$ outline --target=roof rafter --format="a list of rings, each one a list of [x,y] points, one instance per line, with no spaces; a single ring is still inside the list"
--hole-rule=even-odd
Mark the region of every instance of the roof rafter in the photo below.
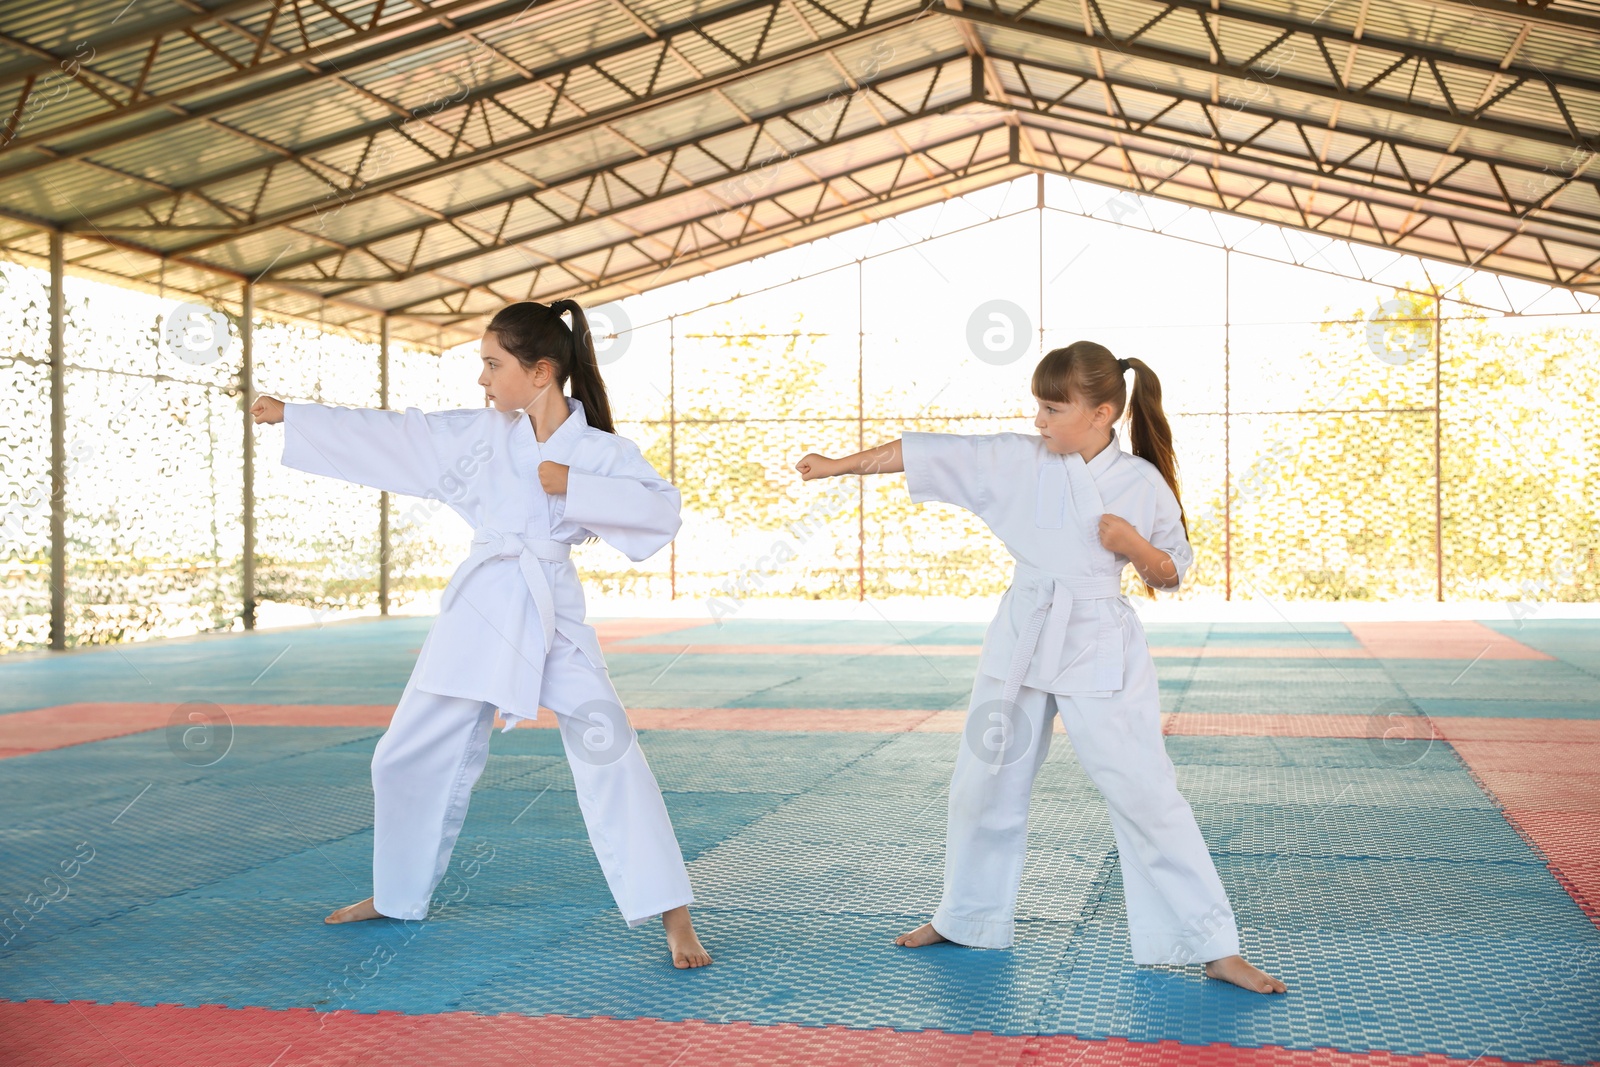
[[[561,233],[566,228],[579,223],[610,219],[663,201],[709,190],[737,179],[743,170],[720,162],[721,171],[672,189],[659,188],[654,194],[603,208],[588,208],[587,193],[571,219],[540,226],[509,236],[502,236],[491,246],[454,253],[415,266],[413,270],[387,276],[344,279],[346,286],[328,291],[342,296],[364,285],[398,282],[425,270],[446,268],[475,258],[492,249],[515,246]],[[782,156],[780,162],[805,163],[805,156],[836,148],[862,146],[882,139],[885,133],[897,134],[901,128],[966,107],[972,101],[965,97],[945,103],[929,105],[883,124],[847,134],[839,133]],[[666,144],[645,160],[628,160],[595,168],[565,179],[561,185],[593,185],[615,175],[616,170],[654,161],[663,167],[672,157],[698,147],[701,141],[727,136],[727,130]],[[468,215],[526,198],[536,199],[529,194],[521,193],[501,200],[499,205],[481,205],[444,219],[394,232],[369,243],[378,244],[437,227]],[[297,263],[275,267],[264,278],[294,278],[293,271],[309,261],[331,258],[325,252]],[[815,106],[815,101],[808,102],[763,119],[761,125],[775,124]],[[742,127],[731,132],[757,133],[760,127]],[[923,161],[926,175],[934,178],[937,172]],[[936,69],[950,64],[938,62],[924,69]],[[303,277],[295,279],[303,284],[312,280]]]
[[[682,83],[567,121],[555,122],[546,117],[540,125],[489,146],[474,148],[401,172],[385,175],[340,192],[337,199],[343,205],[430,180],[626,118],[664,104],[692,97],[835,47],[844,42],[860,39],[918,17],[909,13],[900,13],[875,23],[748,61],[744,64],[709,73],[702,80]],[[325,196],[234,227],[228,234],[187,244],[173,251],[186,254],[256,232],[318,215],[321,208],[330,206]],[[69,230],[87,229],[110,215],[161,200],[157,195],[91,214],[87,219],[67,226]],[[738,6],[745,12],[779,6],[784,0],[747,0]],[[573,70],[587,69],[593,63],[575,63],[562,66],[560,76],[569,77]],[[259,168],[254,165],[233,174],[232,178]],[[661,42],[648,40],[648,47],[662,48]],[[383,122],[379,129],[393,129],[393,122]],[[517,87],[525,87],[527,83],[519,79]]]
[[[694,189],[709,189],[736,178],[747,169],[704,149],[706,143],[744,133],[754,145],[769,127],[790,123],[838,95],[830,92],[801,100],[786,107],[754,118],[750,124],[738,123],[710,129],[653,146],[646,156],[602,163],[534,189],[514,190],[445,214],[444,218],[406,224],[371,236],[363,245],[381,244],[437,227],[441,221],[453,221],[529,199],[542,204],[538,196],[547,190],[593,182],[646,163],[659,164],[663,169],[655,191],[636,200],[574,216],[571,222],[603,218]],[[943,104],[925,102],[893,119],[884,118],[879,110],[871,109],[879,125],[844,135],[836,129],[820,140],[810,131],[811,142],[798,150],[774,152],[760,162],[766,168],[774,158],[799,160],[807,154],[824,148],[855,144],[884,130],[898,135],[901,127],[971,104],[970,94]],[[716,166],[717,172],[697,181],[684,180],[678,188],[666,189],[666,169],[681,155],[697,148]],[[955,84],[967,85],[966,75],[957,68],[969,62],[964,56],[953,60],[935,60],[896,74],[894,80],[915,80],[931,74],[935,85],[946,68],[955,71]],[[327,252],[308,252],[296,257],[284,257],[264,277],[288,276],[299,267],[329,258]],[[868,84],[848,99],[867,104],[875,87]],[[520,241],[544,234],[543,228],[514,239]]]
[[[760,240],[771,241],[843,215],[867,211],[925,189],[937,189],[938,185],[998,171],[997,180],[1025,173],[1005,149],[1005,126],[998,125],[920,148],[939,172],[936,177],[914,176],[901,164],[886,189],[871,189],[863,180],[868,172],[882,169],[887,164],[881,160],[859,166],[828,180],[832,183],[850,182],[866,194],[860,198],[827,209],[819,196],[811,208],[802,212],[780,205],[782,198],[803,198],[810,190],[806,187],[785,190],[752,201],[744,210],[751,214],[768,207],[788,216],[787,220],[757,235]],[[595,291],[659,274],[682,260],[691,241],[698,258],[747,245],[752,241],[745,232],[726,237],[708,225],[723,213],[710,211],[653,232],[649,235],[675,250],[665,261],[645,256],[645,260],[609,273],[597,272],[587,281],[548,288],[548,294],[572,295]],[[436,294],[395,306],[389,310],[418,316],[422,305],[441,303],[534,272],[538,268],[526,268],[483,280],[461,290]],[[596,246],[568,258],[575,260],[600,257],[635,245],[632,238]],[[940,163],[933,153],[970,146],[966,159],[953,165]],[[986,140],[992,141],[991,154],[978,158]],[[459,314],[459,309],[446,308],[443,314]]]

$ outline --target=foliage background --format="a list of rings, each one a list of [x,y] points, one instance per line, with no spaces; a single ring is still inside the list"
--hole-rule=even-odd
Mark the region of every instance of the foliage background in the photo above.
[[[1472,303],[1492,276],[1474,274],[1436,295],[1425,277],[1394,277],[1382,285],[1333,277],[1082,219],[1001,220],[906,242],[762,291],[706,302],[662,291],[602,358],[620,428],[683,493],[685,525],[672,548],[633,565],[605,544],[585,545],[576,554],[595,592],[703,601],[709,613],[736,611],[750,597],[881,598],[994,594],[1006,586],[1009,561],[973,516],[942,505],[912,506],[899,476],[802,484],[792,465],[806,451],[842,454],[912,431],[1032,432],[1027,377],[1040,351],[1089,335],[1121,355],[1138,355],[1160,371],[1182,466],[1184,498],[1198,560],[1182,597],[1366,600],[1445,599],[1594,601],[1599,594],[1593,532],[1600,525],[1600,314],[1491,315]],[[174,358],[161,337],[175,302],[68,278],[66,398],[69,643],[79,646],[241,627],[242,450],[237,338],[221,360],[194,366]],[[48,637],[49,411],[47,280],[41,271],[0,262],[0,599],[6,601],[0,651],[43,647]],[[257,596],[262,624],[308,623],[377,609],[379,493],[281,468],[281,427],[247,431],[256,435]],[[257,323],[256,386],[286,399],[374,407],[377,403],[377,346],[295,325]],[[428,613],[465,550],[470,531],[456,516],[429,501],[392,498],[391,611]],[[391,405],[429,410],[480,406],[477,352],[391,350]],[[996,365],[968,351],[963,334],[975,307],[997,296],[1014,297],[1039,341],[1013,362]]]

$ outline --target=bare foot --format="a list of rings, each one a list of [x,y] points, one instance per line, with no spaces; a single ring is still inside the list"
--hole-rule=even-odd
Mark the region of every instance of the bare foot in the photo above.
[[[925,923],[912,931],[900,935],[895,938],[895,944],[907,947],[921,947],[927,945],[947,941],[945,937],[937,932],[930,923]]]
[[[1211,961],[1206,964],[1205,972],[1208,977],[1229,982],[1248,990],[1260,993],[1286,993],[1286,985],[1281,981],[1269,975],[1247,962],[1238,954]]]
[[[694,968],[709,965],[712,961],[709,954],[702,945],[693,927],[687,904],[663,913],[662,918],[674,967],[681,969]]]
[[[373,898],[369,897],[363,901],[340,908],[329,914],[324,921],[329,924],[335,924],[375,919],[384,917],[373,907]]]

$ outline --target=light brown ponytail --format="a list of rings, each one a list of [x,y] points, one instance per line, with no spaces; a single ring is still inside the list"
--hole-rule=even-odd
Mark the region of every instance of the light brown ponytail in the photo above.
[[[539,360],[552,363],[558,387],[571,381],[571,396],[583,405],[587,425],[615,434],[608,396],[601,376],[588,321],[583,309],[572,299],[559,299],[547,305],[531,301],[513,303],[498,311],[486,329],[495,334],[500,344],[524,366],[531,369]],[[569,311],[573,321],[570,329],[560,318]]]

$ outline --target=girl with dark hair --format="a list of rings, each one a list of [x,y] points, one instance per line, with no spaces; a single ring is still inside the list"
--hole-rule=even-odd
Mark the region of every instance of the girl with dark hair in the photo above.
[[[680,526],[680,494],[651,467],[633,442],[616,434],[585,313],[574,300],[512,303],[492,317],[479,348],[487,407],[433,412],[342,408],[259,397],[251,409],[257,423],[284,423],[284,465],[378,489],[444,501],[474,528],[471,552],[454,574],[389,727],[376,746],[372,766],[375,809],[373,897],[332,912],[325,921],[335,923],[381,918],[422,920],[448,865],[475,783],[485,767],[496,708],[508,729],[544,708],[554,711],[591,843],[621,914],[631,928],[661,916],[675,967],[698,967],[712,962],[696,936],[687,908],[694,896],[664,801],[611,682],[570,555],[571,545],[596,535],[638,562],[670,543]]]
[[[1177,468],[1157,375],[1139,359],[1117,359],[1102,345],[1083,340],[1047,353],[1032,375],[1038,435],[916,433],[840,460],[809,453],[796,465],[805,480],[845,474],[904,472],[912,502],[944,501],[973,511],[997,534],[1015,559],[1015,575],[987,632],[950,788],[944,895],[930,922],[895,939],[912,948],[943,941],[984,948],[1009,948],[1025,853],[1030,789],[1049,748],[1054,718],[1058,711],[1077,757],[1108,804],[1122,870],[1134,963],[1143,965],[1205,963],[1205,974],[1262,993],[1283,992],[1286,986],[1241,958],[1234,915],[1190,807],[1180,793],[1162,739],[1156,672],[1138,616],[1121,592],[1122,571],[1131,562],[1148,591],[1177,588],[1193,559],[1178,493]],[[1132,455],[1119,448],[1114,424],[1126,411]]]

